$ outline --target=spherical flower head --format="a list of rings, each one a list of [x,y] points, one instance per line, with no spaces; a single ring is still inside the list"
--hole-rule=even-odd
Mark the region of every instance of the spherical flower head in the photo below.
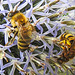
[[[67,31],[73,33],[75,31],[74,27],[68,25],[74,25],[74,20],[75,20],[74,16],[74,12],[75,6],[74,7],[75,1],[75,0],[57,0],[38,0],[38,2],[35,0],[1,0],[0,3],[0,14],[1,12],[4,16],[5,17],[1,20],[5,20],[5,23],[2,23],[2,25],[0,25],[0,32],[3,32],[4,34],[4,40],[5,44],[9,43],[10,44],[12,42],[9,42],[9,38],[13,38],[14,37],[14,33],[10,31],[13,30],[14,30],[13,25],[11,25],[11,21],[8,21],[7,17],[6,16],[10,11],[14,11],[15,12],[16,10],[21,12],[25,15],[28,20],[36,29],[36,31],[32,32],[31,44],[29,46],[31,49],[31,47],[35,49],[31,53],[30,49],[29,49],[23,52],[19,51],[17,51],[21,53],[20,54],[19,58],[14,57],[15,55],[12,50],[13,46],[17,45],[17,40],[19,36],[16,35],[15,39],[17,39],[11,45],[7,46],[0,45],[0,60],[1,66],[0,64],[1,71],[0,69],[0,74],[4,74],[4,70],[6,71],[5,67],[6,68],[12,66],[10,73],[10,75],[14,75],[15,73],[16,67],[22,75],[25,75],[26,72],[35,74],[40,75],[42,72],[42,75],[46,75],[45,74],[49,75],[50,73],[54,75],[55,74],[59,74],[56,72],[60,71],[57,69],[61,68],[62,70],[62,66],[58,65],[55,60],[53,62],[51,58],[55,59],[54,58],[55,55],[56,57],[60,56],[63,50],[61,51],[60,49],[61,47],[56,45],[58,40],[60,40],[60,38],[59,38],[63,32],[64,33],[67,29]],[[35,44],[33,45],[34,40],[43,42],[42,43],[41,46],[35,46]],[[5,60],[9,59],[9,62],[6,62],[4,66],[3,60],[5,57]],[[7,9],[3,6],[7,5],[8,9]],[[47,59],[51,60],[50,62],[46,60]],[[22,69],[21,64],[23,64],[23,68]],[[40,69],[38,66],[39,64],[41,67]],[[9,28],[7,27],[11,27],[11,29]],[[40,70],[42,71],[40,74]],[[40,43],[41,42],[37,43],[40,44]],[[14,51],[16,49],[15,47]],[[71,32],[72,30],[73,32]],[[59,49],[57,48],[59,47]],[[8,53],[9,51],[9,55]],[[54,70],[55,68],[55,72]]]

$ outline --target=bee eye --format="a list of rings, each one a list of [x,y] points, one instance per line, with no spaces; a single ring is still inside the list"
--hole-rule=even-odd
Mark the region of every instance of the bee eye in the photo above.
[[[13,16],[13,13],[9,13],[8,16],[11,17]]]
[[[11,17],[15,14],[13,12],[9,12],[8,16]]]
[[[12,17],[14,15],[20,11],[14,11],[16,12],[10,11],[8,15],[8,17]]]

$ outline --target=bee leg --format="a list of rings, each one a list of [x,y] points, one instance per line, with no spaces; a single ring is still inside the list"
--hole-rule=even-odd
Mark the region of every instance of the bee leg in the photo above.
[[[10,38],[10,34],[16,31],[14,30],[16,29],[12,29],[12,27],[6,25],[4,26],[10,29],[10,31],[8,31],[8,34]]]
[[[11,27],[6,25],[4,26],[8,28],[12,31],[10,32],[14,32],[17,31],[13,28],[15,27]]]
[[[12,44],[13,43],[18,32],[15,32],[14,35],[15,36],[11,38],[11,40],[4,46],[8,46]]]
[[[6,25],[3,25],[6,27],[10,29],[11,31],[11,27]]]
[[[37,48],[39,47],[37,46],[33,46],[35,47],[30,47],[30,52],[32,52]]]

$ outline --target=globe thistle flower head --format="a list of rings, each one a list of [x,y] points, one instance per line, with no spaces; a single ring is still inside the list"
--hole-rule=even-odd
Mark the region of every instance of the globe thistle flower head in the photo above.
[[[74,62],[73,63],[70,67],[69,65],[65,63],[60,64],[58,61],[58,60],[61,56],[63,58],[66,54],[64,53],[63,55],[63,51],[65,50],[66,52],[67,53],[73,53],[69,51],[69,50],[73,49],[71,48],[68,49],[68,52],[67,51],[66,49],[63,49],[62,50],[62,46],[64,48],[68,46],[66,45],[65,47],[66,41],[64,44],[60,45],[63,40],[60,40],[60,38],[65,32],[71,34],[73,34],[75,37],[75,19],[74,15],[75,9],[74,3],[75,5],[75,0],[39,0],[0,0],[0,33],[4,35],[2,36],[4,37],[0,36],[0,74],[4,75],[8,74],[9,75],[15,75],[19,74],[23,75],[27,74],[32,75],[36,74],[37,75],[50,75],[50,74],[55,75],[62,74],[63,72],[66,74],[71,73],[69,74],[74,74],[74,71],[70,68],[73,66]],[[25,23],[25,25],[31,24],[29,25],[35,28],[35,31],[31,32],[32,36],[27,35],[27,37],[31,38],[30,45],[29,43],[28,49],[27,49],[24,51],[23,52],[18,49],[18,41],[20,37],[23,39],[22,41],[27,43],[25,40],[26,36],[24,39],[23,36],[19,31],[17,33],[19,34],[15,35],[15,32],[21,29],[19,29],[18,29],[17,25],[16,26],[16,28],[12,25],[11,21],[11,18],[7,18],[9,17],[7,16],[11,11],[13,12],[17,11],[24,14],[24,16],[28,19],[26,20],[30,22]],[[17,23],[15,20],[15,25],[20,23]],[[66,61],[67,60],[65,56],[64,60]],[[19,43],[25,45],[21,42]],[[18,26],[21,26],[20,28],[23,26],[20,25]],[[68,40],[69,38],[68,36],[68,39],[65,40]],[[6,61],[2,60],[5,59]],[[74,38],[73,41],[75,41]],[[29,31],[28,33],[30,34]],[[74,58],[73,61],[75,60]],[[8,70],[9,72],[6,71]],[[59,71],[61,70],[62,72]],[[72,43],[71,46],[72,47]],[[65,70],[64,68],[65,66]]]

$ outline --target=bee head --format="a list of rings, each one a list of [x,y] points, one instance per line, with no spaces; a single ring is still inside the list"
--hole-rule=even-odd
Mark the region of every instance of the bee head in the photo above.
[[[19,13],[19,11],[14,11],[16,12],[10,11],[7,16],[8,21],[10,21],[12,17],[13,16],[17,13]]]
[[[12,17],[13,16],[20,11],[17,11],[17,9],[20,4],[23,0],[22,0],[18,2],[19,3],[15,5],[14,9],[13,9],[9,12],[7,16],[7,17],[9,21]]]
[[[11,11],[8,13],[8,17],[12,17],[13,16],[20,11],[14,11],[16,12]]]

